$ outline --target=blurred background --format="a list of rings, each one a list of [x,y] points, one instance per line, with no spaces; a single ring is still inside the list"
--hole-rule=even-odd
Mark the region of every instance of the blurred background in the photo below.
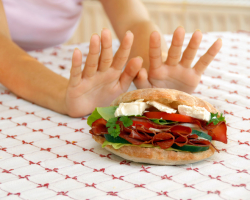
[[[141,0],[145,5],[148,10],[152,20],[159,26],[163,34],[172,34],[175,29],[180,25],[184,27],[187,33],[194,32],[197,28],[204,32],[236,31],[242,30],[250,32],[250,0]],[[89,42],[90,37],[94,33],[100,34],[103,27],[108,28],[112,31],[113,38],[117,38],[108,19],[99,1],[97,0],[85,0],[83,3],[83,13],[77,29],[71,39],[66,43],[68,44],[84,42]]]

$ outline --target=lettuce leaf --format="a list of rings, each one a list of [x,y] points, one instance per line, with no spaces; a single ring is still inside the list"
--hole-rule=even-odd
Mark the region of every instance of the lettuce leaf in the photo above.
[[[161,125],[174,124],[179,122],[167,120],[161,119],[148,119],[155,123]]]
[[[87,119],[87,124],[91,127],[93,122],[97,120],[98,119],[102,118],[102,116],[98,113],[97,108],[93,111],[93,112]]]
[[[111,145],[114,149],[118,149],[124,146],[136,146],[148,148],[157,148],[161,149],[160,148],[159,146],[155,146],[151,144],[147,144],[135,145],[131,144],[117,143],[113,143],[106,140],[105,141],[102,145],[102,149],[103,148],[108,145]],[[175,149],[170,147],[170,148],[164,150],[173,151],[180,151],[182,150]]]
[[[110,118],[114,118],[115,116],[114,117],[115,110],[116,110],[118,106],[110,106],[108,107],[97,107],[92,114],[88,117],[87,122],[87,124],[91,127],[93,122],[97,120],[98,119],[103,118],[108,121]]]
[[[111,118],[114,118],[115,116],[114,114],[116,110],[118,107],[119,106],[111,106],[107,107],[97,107],[97,110],[98,112],[102,117],[103,118],[107,121]]]

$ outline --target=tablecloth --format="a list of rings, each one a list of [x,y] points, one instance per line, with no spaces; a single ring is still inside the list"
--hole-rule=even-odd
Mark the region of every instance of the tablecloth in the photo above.
[[[52,111],[29,102],[15,95],[0,84],[0,199],[29,199],[34,200],[51,199],[55,200],[82,199],[91,199],[95,200],[104,199],[152,199],[156,200],[165,199],[211,199],[215,200],[226,199],[250,199],[250,34],[245,32],[219,32],[217,33],[204,33],[203,40],[196,57],[195,62],[217,38],[222,38],[223,46],[220,52],[206,70],[196,90],[194,95],[211,103],[226,116],[228,131],[228,144],[217,142],[216,145],[220,152],[214,154],[211,158],[192,164],[177,166],[161,166],[130,162],[108,152],[92,139],[86,121],[87,116],[80,118],[72,118]],[[72,52],[76,46],[83,52],[84,62],[88,51],[88,43],[69,45],[70,46],[59,46],[39,51],[30,52],[30,55],[36,58],[50,69],[65,77],[69,77]],[[116,51],[119,45],[119,41],[113,40],[113,50]],[[191,34],[186,34],[184,46],[188,44]],[[171,35],[166,35],[165,38],[169,46],[171,42]],[[129,90],[134,90],[136,86],[132,85]]]

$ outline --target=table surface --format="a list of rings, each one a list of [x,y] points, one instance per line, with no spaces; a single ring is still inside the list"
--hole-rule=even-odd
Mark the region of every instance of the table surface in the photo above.
[[[246,199],[250,199],[250,52],[250,34],[242,32],[232,33],[226,32],[220,33],[205,33],[195,61],[203,54],[213,41],[220,37],[223,41],[223,48],[205,72],[199,85],[195,91],[194,95],[203,99],[216,106],[226,117],[228,128],[228,145],[217,142],[216,145],[220,152],[205,160],[197,163],[179,166],[158,166],[131,162],[116,156],[104,149],[92,139],[86,121],[86,117],[74,118],[59,114],[26,101],[10,92],[10,91],[0,84],[0,199],[58,199],[62,200],[77,199],[163,199]],[[60,46],[40,51],[29,52],[32,56],[36,58],[50,69],[63,76],[69,77],[72,52],[76,46],[83,51],[85,61],[88,50],[88,43],[75,45]],[[118,47],[119,43],[115,40],[112,44],[115,52]],[[171,36],[166,34],[165,39],[169,45],[171,41]],[[191,36],[190,34],[186,34],[185,47]],[[136,88],[131,84],[130,91]]]

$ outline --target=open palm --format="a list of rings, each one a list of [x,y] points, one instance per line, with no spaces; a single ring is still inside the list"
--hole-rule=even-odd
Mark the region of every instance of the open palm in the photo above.
[[[113,56],[111,32],[107,29],[103,29],[101,36],[101,41],[97,34],[95,34],[91,37],[89,51],[84,69],[81,69],[82,61],[82,54],[79,49],[75,49],[72,60],[72,65],[68,88],[67,89],[65,99],[65,103],[66,113],[72,117],[80,117],[89,114],[94,111],[95,107],[108,106],[118,96],[122,93],[126,92],[134,78],[135,78],[142,65],[142,59],[138,57],[130,60],[123,72],[122,70],[128,59],[133,41],[133,35],[131,32],[127,32],[119,48],[114,57]],[[100,50],[100,43],[101,45],[101,53]]]
[[[199,31],[195,31],[186,49],[182,55],[182,48],[185,34],[185,30],[181,27],[178,27],[173,35],[172,43],[169,49],[167,59],[165,62],[162,62],[161,41],[159,33],[155,31],[151,34],[150,39],[149,55],[150,65],[148,72],[143,68],[142,68],[134,81],[135,85],[139,88],[149,88],[154,87],[163,88],[167,88],[180,90],[188,93],[192,93],[195,89],[199,83],[202,74],[207,67],[219,51],[222,45],[221,39],[218,39],[208,50],[197,62],[192,68],[191,65],[194,59],[202,39],[202,33]]]

